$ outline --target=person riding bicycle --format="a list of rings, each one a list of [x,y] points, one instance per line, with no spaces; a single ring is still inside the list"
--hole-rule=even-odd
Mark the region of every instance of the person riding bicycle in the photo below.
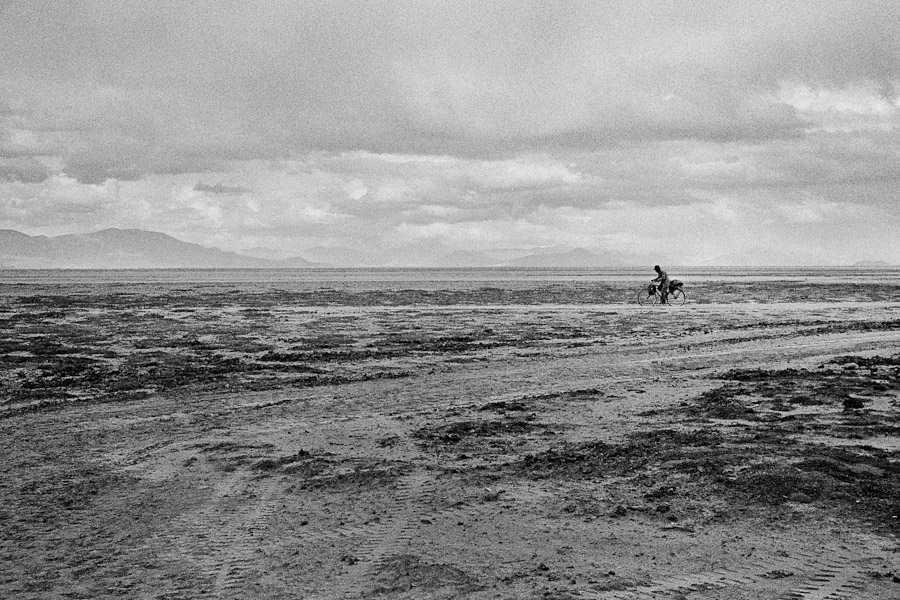
[[[658,276],[651,281],[654,283],[659,281],[659,289],[661,297],[661,303],[666,305],[668,296],[669,288],[671,281],[666,272],[661,269],[659,265],[655,265],[654,268]]]

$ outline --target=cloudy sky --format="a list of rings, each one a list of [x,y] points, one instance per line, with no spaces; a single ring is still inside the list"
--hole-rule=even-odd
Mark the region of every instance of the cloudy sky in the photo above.
[[[112,226],[160,231],[188,241],[234,250],[261,247],[313,257],[328,254],[437,257],[459,251],[557,246],[615,254],[639,253],[679,264],[847,264],[864,258],[900,262],[900,2],[886,1],[566,1],[231,1],[3,0],[0,4],[0,226],[34,235],[89,232]]]

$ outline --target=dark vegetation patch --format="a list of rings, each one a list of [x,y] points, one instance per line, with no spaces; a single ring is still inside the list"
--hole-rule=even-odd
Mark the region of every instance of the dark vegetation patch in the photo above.
[[[409,472],[408,465],[383,461],[360,461],[342,460],[327,452],[314,452],[303,449],[288,455],[272,456],[271,452],[274,448],[271,444],[257,445],[216,444],[202,451],[216,453],[214,460],[224,464],[227,470],[233,470],[239,467],[248,468],[260,477],[283,476],[295,486],[301,489],[338,489],[355,488],[376,489],[395,485],[398,478]]]
[[[265,460],[275,447],[273,444],[249,444],[224,441],[220,442],[195,444],[193,448],[197,449],[206,456],[209,461],[219,469],[225,472],[233,472],[240,468],[255,466],[260,461]]]
[[[25,340],[17,338],[16,339],[10,338],[0,339],[0,360],[6,359],[8,354],[17,353],[30,353],[30,346]]]
[[[450,565],[430,563],[415,555],[404,554],[392,556],[380,562],[380,566],[374,581],[374,586],[371,592],[374,596],[391,595],[422,591],[433,593],[445,588],[452,588],[449,592],[453,597],[473,592],[484,587],[478,585],[477,579],[458,568]]]
[[[895,331],[900,329],[900,319],[890,319],[892,320],[860,321],[850,321],[835,323],[830,323],[821,327],[820,331],[824,333],[836,333],[850,331],[860,331],[864,332],[875,331]],[[900,294],[895,293],[892,299],[894,301],[900,298]]]
[[[836,437],[864,439],[868,435],[897,435],[900,430],[900,407],[894,397],[898,384],[897,357],[840,357],[816,370],[736,370],[725,373],[726,384],[671,412],[686,415],[694,430],[664,430],[640,432],[619,443],[596,441],[566,444],[530,454],[508,466],[519,476],[579,481],[614,477],[628,480],[630,488],[653,487],[644,494],[643,502],[665,501],[656,508],[667,511],[679,501],[684,505],[699,493],[731,508],[751,507],[773,516],[799,503],[836,517],[864,521],[877,530],[900,531],[900,454],[864,445],[828,446],[795,435],[804,431]],[[878,411],[869,407],[873,398],[887,396],[895,409]],[[746,423],[723,428],[713,419],[739,419]],[[862,399],[862,408],[847,408],[847,399]],[[824,406],[824,411],[803,411],[810,406]],[[783,414],[801,408],[799,414]]]
[[[294,454],[270,458],[264,458],[254,463],[251,468],[266,475],[279,473],[297,476],[306,479],[317,476],[331,468],[334,463],[330,453],[314,454],[306,450],[302,449]]]
[[[226,357],[216,354],[155,351],[133,354],[125,359],[118,368],[111,371],[112,378],[108,385],[113,389],[132,389],[142,387],[174,387],[214,380],[246,369],[240,358]]]
[[[98,397],[80,396],[62,388],[56,390],[44,388],[36,390],[25,390],[12,395],[8,401],[4,401],[5,408],[0,414],[0,418],[8,418],[19,415],[34,413],[46,412],[63,409],[71,406],[104,403],[127,402],[145,399],[149,396],[149,392],[142,390],[131,390],[119,392],[111,392]]]
[[[360,289],[356,282],[306,290],[289,289],[276,285],[234,288],[233,284],[211,283],[200,286],[161,286],[157,284],[124,284],[99,290],[86,286],[74,286],[70,293],[60,294],[53,288],[47,288],[49,293],[33,294],[25,293],[10,300],[18,307],[33,309],[43,312],[68,314],[71,310],[100,306],[116,309],[132,309],[164,306],[177,308],[210,307],[237,307],[258,312],[262,318],[268,309],[280,306],[307,307],[338,306],[435,306],[458,305],[612,304],[631,301],[635,287],[629,282],[570,281],[541,284],[531,281],[507,281],[502,286],[494,285],[437,289],[423,289],[411,280],[405,289]],[[799,283],[783,279],[779,281],[754,281],[751,286],[741,282],[695,281],[686,286],[691,302],[703,303],[782,302],[833,302],[843,300],[878,302],[900,300],[900,287],[890,283]]]
[[[496,401],[487,403],[478,409],[480,411],[490,411],[497,412],[502,414],[508,412],[521,412],[529,410],[529,407],[524,403],[517,401]]]
[[[887,367],[894,367],[893,371],[896,377],[898,367],[900,367],[900,355],[896,355],[889,357],[877,355],[869,357],[844,355],[833,358],[829,363],[843,366],[854,365],[859,368],[874,369],[876,370]]]
[[[849,300],[863,302],[875,302],[896,301],[900,295],[900,290],[896,284],[862,283],[836,283],[825,281],[819,283],[785,281],[753,281],[751,285],[746,283],[713,281],[707,282],[694,282],[687,288],[690,301],[722,303],[737,303],[744,302],[767,303],[798,302],[833,302],[841,300]]]
[[[738,385],[728,385],[705,392],[697,399],[697,412],[702,412],[708,417],[720,419],[741,419],[752,418],[756,411],[745,403],[740,401],[741,397],[747,395],[748,391]]]
[[[259,444],[246,444],[228,441],[222,441],[220,442],[194,444],[192,448],[198,449],[202,452],[211,454],[216,453],[232,453],[238,451],[243,451],[249,449],[273,450],[275,446],[271,443]]]
[[[851,425],[853,420],[859,420],[859,415],[853,412],[866,408],[871,399],[900,390],[900,356],[886,357],[877,356],[869,357],[841,356],[814,370],[788,368],[777,370],[755,369],[731,370],[720,376],[727,382],[722,386],[704,393],[686,410],[691,414],[723,419],[772,420],[761,413],[772,411],[781,413],[805,406],[831,406],[849,413],[846,424]],[[869,419],[858,425],[878,428],[878,423]],[[891,416],[882,414],[879,418],[883,426],[885,419],[892,420]],[[892,424],[887,431],[893,431]]]
[[[5,508],[10,510],[4,520],[12,529],[29,524],[39,523],[45,526],[55,523],[67,521],[72,518],[69,513],[87,508],[100,497],[120,487],[129,479],[125,476],[108,471],[100,467],[84,463],[67,464],[64,469],[48,470],[38,468],[25,476],[17,491],[11,494],[5,494]]]
[[[261,391],[279,389],[286,387],[297,388],[342,385],[346,384],[387,379],[397,379],[410,376],[411,372],[405,370],[363,369],[356,371],[349,371],[345,374],[307,372],[304,368],[295,369],[291,364],[282,368],[262,369],[233,374],[234,384],[244,391]]]
[[[254,308],[244,308],[240,310],[240,314],[244,317],[254,319],[268,319],[274,316],[270,310],[266,310]]]
[[[417,438],[430,445],[447,446],[455,446],[464,442],[480,443],[486,438],[490,439],[521,436],[535,431],[548,431],[548,426],[533,421],[534,415],[527,415],[522,417],[509,417],[496,420],[472,420],[460,421],[438,426],[421,428],[413,433],[413,437]]]
[[[777,506],[790,502],[813,504],[846,517],[870,521],[878,529],[899,530],[900,523],[900,455],[865,447],[844,447],[810,446],[803,449],[797,461],[781,461],[756,465],[726,482],[725,491],[735,500],[743,499],[765,505]]]
[[[329,385],[408,376],[410,371],[400,368],[363,366],[364,361],[394,356],[375,348],[338,347],[334,345],[355,342],[348,336],[323,334],[311,337],[310,350],[283,350],[284,343],[266,326],[247,320],[234,321],[234,313],[217,313],[206,308],[179,318],[168,318],[160,309],[104,307],[103,311],[81,306],[76,298],[62,321],[47,321],[47,313],[60,314],[41,306],[27,306],[34,301],[56,302],[52,297],[32,297],[23,299],[25,307],[5,320],[9,326],[0,342],[0,404],[9,408],[2,413],[4,418],[20,413],[62,408],[70,401],[101,403],[129,399],[186,386],[208,389],[240,386],[255,390]]]
[[[353,347],[329,349],[312,349],[304,351],[296,351],[280,353],[274,355],[287,359],[282,362],[307,362],[330,363],[346,363],[395,358],[404,355],[400,352],[386,348],[371,345],[365,348],[357,348]]]
[[[865,413],[844,415],[839,423],[828,426],[828,432],[832,437],[861,440],[877,436],[892,436],[900,438],[900,410],[890,417],[877,418],[867,417]]]
[[[66,400],[97,403],[139,398],[179,388],[268,390],[286,387],[312,387],[408,376],[420,367],[422,355],[453,362],[491,348],[520,346],[587,335],[576,326],[554,317],[506,320],[504,312],[481,309],[488,320],[462,324],[447,321],[442,310],[414,312],[399,328],[396,315],[322,314],[317,310],[287,315],[304,323],[288,332],[282,328],[281,307],[344,305],[351,306],[492,303],[538,304],[547,301],[595,302],[609,291],[602,286],[562,283],[534,288],[532,283],[515,290],[498,287],[445,290],[388,290],[322,289],[311,292],[276,289],[257,290],[218,284],[164,287],[142,283],[110,286],[72,285],[64,295],[52,288],[46,293],[10,297],[0,347],[0,404],[7,406],[1,416],[66,407]]]
[[[383,487],[396,485],[397,480],[407,474],[409,469],[405,466],[382,463],[359,465],[350,471],[331,474],[325,473],[307,480],[307,486],[312,488],[369,489],[373,487]]]
[[[691,432],[664,430],[641,433],[620,444],[597,442],[569,444],[528,455],[511,466],[518,475],[539,479],[588,480],[621,476],[632,482],[629,489],[652,488],[642,496],[644,501],[656,505],[655,512],[668,513],[673,502],[692,501],[699,494],[724,500],[731,509],[749,505],[765,511],[779,510],[788,503],[808,504],[838,517],[867,521],[877,529],[900,531],[900,454],[864,447],[834,447],[801,444],[769,434],[727,435],[706,429]],[[574,507],[589,510],[575,501]],[[602,507],[593,507],[595,512],[603,511]]]
[[[72,379],[83,378],[93,382],[99,381],[108,374],[105,368],[105,363],[99,359],[87,356],[65,356],[58,359],[39,362],[35,366],[40,372],[41,380],[49,387],[55,386],[54,379],[64,379],[68,385]],[[36,382],[32,380],[25,387],[37,387]]]
[[[697,471],[705,465],[707,473],[720,472],[726,467],[743,461],[737,449],[732,447],[732,452],[723,451],[727,439],[718,432],[703,430],[687,432],[670,430],[644,432],[622,444],[613,444],[597,441],[566,444],[539,452],[525,455],[515,468],[519,473],[532,478],[592,479],[600,477],[629,475],[667,462],[671,468],[687,472]]]
[[[305,353],[293,352],[281,352],[269,351],[257,358],[258,361],[263,362],[298,363],[303,363],[309,360],[309,356]],[[295,365],[293,369],[325,374],[325,370],[307,365]]]
[[[529,396],[524,400],[535,401],[556,401],[568,403],[573,402],[590,402],[606,395],[604,391],[599,388],[594,387],[590,388],[578,389],[537,395],[535,396]]]
[[[79,347],[65,344],[53,339],[48,334],[43,336],[31,337],[25,340],[25,347],[24,351],[28,352],[37,357],[51,357],[61,355],[67,355],[88,352],[89,350],[83,347]]]
[[[304,337],[298,340],[299,343],[294,348],[313,349],[327,349],[334,348],[353,346],[357,341],[354,337],[346,334],[323,333],[318,335]]]
[[[299,478],[301,482],[320,475],[334,468],[334,462],[325,455],[311,455],[304,457],[299,457],[280,466],[280,472],[289,475],[295,476]]]
[[[500,342],[484,339],[480,335],[466,334],[432,335],[421,333],[399,333],[397,334],[390,334],[369,344],[370,347],[376,347],[386,351],[443,353],[448,352],[466,352],[478,349],[484,349],[496,347],[502,345]]]
[[[244,468],[254,472],[260,477],[276,475],[288,475],[303,482],[326,473],[335,473],[341,463],[334,459],[334,455],[326,452],[316,453],[303,449],[288,455],[273,456],[274,444],[247,444],[230,442],[202,443],[194,446],[219,468],[227,472],[232,472],[240,468]]]
[[[479,318],[448,323],[443,309],[417,310],[408,315],[320,314],[321,306],[414,306],[538,304],[592,304],[620,301],[626,285],[589,282],[557,282],[545,284],[512,281],[508,284],[444,289],[418,289],[414,281],[403,289],[365,289],[354,283],[313,290],[297,290],[266,284],[265,289],[221,283],[197,285],[120,284],[25,287],[7,300],[0,351],[0,404],[15,410],[48,410],[65,406],[65,401],[106,402],[137,398],[183,387],[197,387],[210,390],[240,387],[253,390],[319,386],[408,376],[421,366],[422,358],[448,361],[477,360],[477,353],[499,347],[527,348],[558,340],[596,339],[610,319],[601,313],[573,325],[572,320],[544,314],[510,318],[501,308],[478,308]],[[593,401],[604,395],[602,389],[587,389],[520,399],[520,403]],[[816,327],[896,328],[897,320],[866,323],[815,323]],[[289,319],[299,319],[303,326],[284,329],[281,308],[291,306]],[[621,330],[632,334],[642,323],[620,318]],[[711,291],[699,285],[693,300]],[[858,399],[843,398],[854,411]],[[770,291],[792,286],[778,281]],[[507,410],[496,406],[495,412],[515,412],[513,405]],[[297,313],[295,307],[317,307]]]

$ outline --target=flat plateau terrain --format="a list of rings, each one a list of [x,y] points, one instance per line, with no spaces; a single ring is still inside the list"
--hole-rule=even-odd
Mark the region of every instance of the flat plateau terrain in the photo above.
[[[7,599],[255,599],[428,598],[517,599],[898,599],[900,595],[900,296],[897,285],[817,285],[762,280],[754,285],[688,284],[689,303],[681,307],[638,307],[629,284],[500,288],[475,285],[463,290],[274,291],[245,285],[56,286],[52,284],[0,285],[0,597]]]

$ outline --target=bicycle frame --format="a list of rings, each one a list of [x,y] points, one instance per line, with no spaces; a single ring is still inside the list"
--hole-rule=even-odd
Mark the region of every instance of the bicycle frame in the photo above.
[[[641,305],[654,305],[662,303],[662,294],[658,287],[652,284],[642,289],[638,296],[638,303]],[[668,289],[667,305],[683,305],[687,299],[682,286]]]

